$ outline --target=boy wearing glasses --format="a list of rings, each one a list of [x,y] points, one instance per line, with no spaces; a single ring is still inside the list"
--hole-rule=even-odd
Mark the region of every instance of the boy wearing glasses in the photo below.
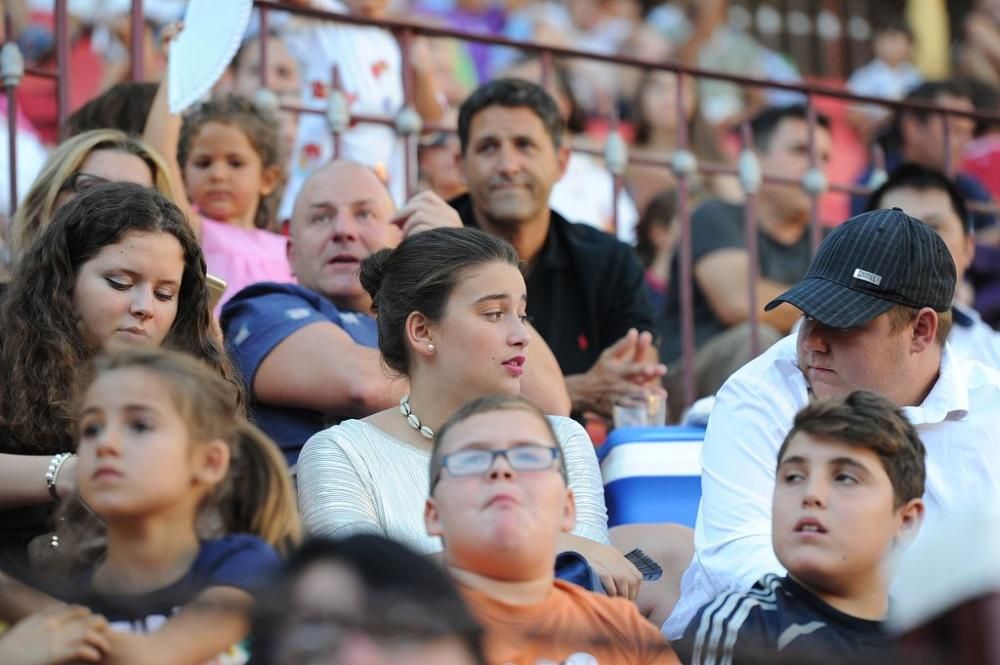
[[[486,633],[486,654],[488,663],[564,662],[572,656],[573,662],[626,663],[680,663],[659,631],[640,615],[634,603],[593,593],[554,578],[553,569],[559,533],[572,530],[576,516],[572,490],[568,488],[558,443],[546,418],[536,407],[520,397],[496,396],[477,399],[460,408],[436,434],[430,466],[430,494],[424,511],[428,534],[443,538],[445,564]]]

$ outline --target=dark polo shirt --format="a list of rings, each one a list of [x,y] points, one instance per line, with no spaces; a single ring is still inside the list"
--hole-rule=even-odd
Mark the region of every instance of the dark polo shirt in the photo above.
[[[643,331],[654,331],[652,308],[643,287],[643,269],[633,250],[609,234],[584,224],[571,223],[554,211],[550,211],[550,224],[544,246],[525,276],[528,295],[527,311],[532,323],[551,348],[565,376],[584,373],[594,365],[602,350],[614,343],[633,327]],[[466,226],[476,227],[471,199],[467,193],[450,201]]]

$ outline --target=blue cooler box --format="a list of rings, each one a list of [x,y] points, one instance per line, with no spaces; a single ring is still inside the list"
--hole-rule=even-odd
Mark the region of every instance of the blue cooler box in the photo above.
[[[666,426],[662,427],[632,427],[613,430],[604,445],[596,449],[602,472],[610,527],[622,524],[641,523],[677,523],[689,526],[694,526],[701,495],[700,458],[705,428]]]

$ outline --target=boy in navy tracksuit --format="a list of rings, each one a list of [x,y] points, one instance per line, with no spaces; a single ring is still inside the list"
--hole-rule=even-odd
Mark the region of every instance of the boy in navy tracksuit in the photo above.
[[[902,412],[884,397],[860,390],[844,397],[815,402],[800,411],[779,452],[772,515],[772,542],[778,559],[788,572],[784,577],[769,573],[748,591],[723,594],[698,612],[675,647],[684,662],[694,665],[728,662],[738,665],[781,662],[819,662],[832,657],[842,662],[893,662],[892,644],[881,623],[889,608],[889,560],[899,544],[916,536],[924,512],[925,448]]]

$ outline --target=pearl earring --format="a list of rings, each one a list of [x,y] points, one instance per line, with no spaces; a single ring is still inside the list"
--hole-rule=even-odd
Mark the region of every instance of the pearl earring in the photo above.
[[[432,353],[435,351],[435,347],[433,343],[428,343],[427,348],[430,353]]]

